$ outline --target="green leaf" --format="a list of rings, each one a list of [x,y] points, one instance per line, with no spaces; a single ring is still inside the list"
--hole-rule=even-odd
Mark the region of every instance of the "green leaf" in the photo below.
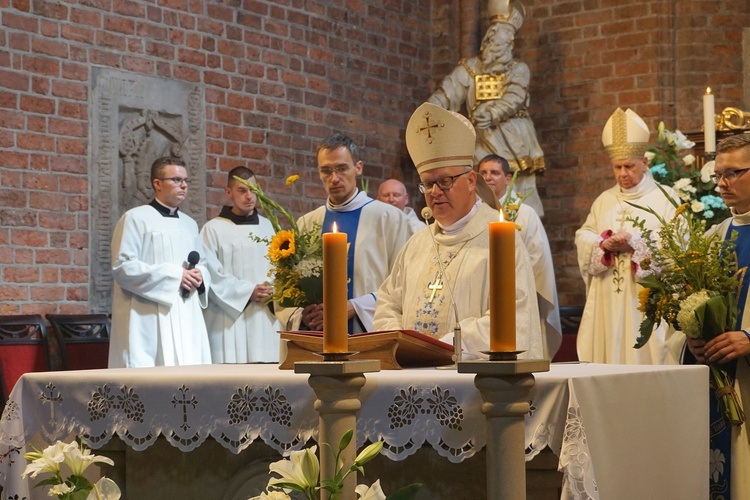
[[[636,339],[636,343],[633,348],[639,349],[645,345],[651,337],[654,327],[654,321],[646,317],[642,322],[639,330],[640,336]]]
[[[421,488],[422,484],[420,483],[413,483],[394,492],[389,495],[387,495],[386,500],[411,500],[416,497],[417,492]]]
[[[709,340],[720,334],[733,329],[734,325],[727,322],[731,318],[730,309],[726,296],[718,295],[711,298],[696,308],[694,313],[701,327],[702,337],[705,340]]]

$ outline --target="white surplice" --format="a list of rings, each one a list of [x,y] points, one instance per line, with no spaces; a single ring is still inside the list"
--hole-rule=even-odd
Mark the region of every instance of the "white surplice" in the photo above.
[[[342,205],[334,206],[329,203],[301,217],[298,221],[299,229],[311,229],[316,222],[322,226],[327,210],[346,212],[361,209],[356,235],[348,234],[348,242],[355,241],[354,256],[353,296],[350,300],[354,308],[357,321],[354,322],[354,333],[373,330],[372,320],[375,308],[376,292],[389,273],[400,250],[413,233],[408,222],[407,216],[400,210],[388,204],[369,198],[363,191],[359,191]],[[298,329],[301,322],[301,308],[278,311],[278,316],[286,329]]]
[[[480,201],[473,212],[468,215],[466,224],[456,234],[444,232],[437,224],[432,224],[413,236],[404,247],[390,275],[380,288],[374,319],[375,330],[412,329],[452,344],[455,316],[446,284],[433,294],[439,272],[439,267],[429,232],[433,232],[443,265],[453,290],[453,295],[456,300],[465,358],[485,356],[479,353],[489,348],[489,284],[489,248],[488,223],[498,220],[498,212]],[[520,238],[515,238],[516,314],[516,349],[523,351],[521,358],[544,358],[544,352],[533,272],[526,249]]]
[[[251,236],[270,240],[275,233],[269,220],[263,217],[258,218],[258,224],[237,224],[226,218],[218,217],[206,223],[201,230],[201,236],[209,256],[207,263],[212,279],[208,308],[204,310],[213,363],[278,362],[280,340],[277,332],[282,327],[265,303],[249,302],[256,285],[272,280],[268,275],[272,265],[267,257],[268,245],[254,240]]]
[[[542,330],[545,341],[545,357],[552,359],[562,343],[562,330],[561,326],[553,260],[547,235],[540,218],[535,210],[529,206],[521,204],[518,209],[515,221],[520,228],[519,234],[526,247],[534,274],[535,283]],[[505,197],[500,199],[501,204]]]
[[[427,226],[426,223],[419,218],[415,210],[410,207],[404,207],[404,213],[406,214],[412,233],[415,233]]]
[[[639,309],[638,292],[642,287],[636,283],[642,273],[639,263],[648,254],[645,242],[628,217],[644,219],[646,227],[651,229],[655,238],[661,226],[656,217],[645,211],[631,206],[628,202],[651,208],[668,221],[674,216],[675,209],[671,202],[658,188],[650,173],[646,172],[642,181],[635,188],[623,190],[617,184],[597,197],[585,222],[575,235],[579,269],[586,285],[586,302],[577,337],[577,351],[580,360],[601,363],[650,364],[677,363],[676,359],[669,355],[666,345],[668,329],[665,323],[656,326],[649,341],[640,349],[634,348],[643,317]],[[630,243],[635,252],[613,254],[609,266],[601,245],[606,231],[618,232],[626,229],[632,236]],[[677,201],[677,195],[670,187],[662,186]]]
[[[145,205],[128,210],[116,224],[111,245],[113,278],[112,328],[109,355],[109,368],[187,365],[212,363],[207,333],[201,309],[207,305],[207,293],[210,288],[210,277],[205,265],[205,257],[196,222],[186,214],[178,212],[179,218],[164,217],[152,206]],[[181,281],[188,254],[192,251],[200,252],[201,259],[197,266],[203,276],[206,293],[190,292],[188,298],[182,298]]]

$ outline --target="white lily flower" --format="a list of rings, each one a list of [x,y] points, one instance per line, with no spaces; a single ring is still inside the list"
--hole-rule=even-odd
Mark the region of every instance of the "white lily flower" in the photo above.
[[[385,500],[386,496],[383,491],[380,485],[380,481],[378,478],[369,488],[365,485],[358,485],[355,489],[355,491],[358,496],[359,500]]]
[[[656,154],[651,151],[648,151],[644,153],[644,156],[650,164],[651,160],[652,161]]]
[[[93,455],[89,449],[84,449],[82,446],[80,447],[75,446],[65,452],[65,463],[70,467],[72,474],[80,476],[92,463],[105,463],[109,465],[114,465],[114,462],[109,458],[101,456]]]
[[[280,474],[281,478],[271,478],[267,486],[272,486],[282,483],[292,483],[302,488],[308,488],[317,486],[319,478],[319,463],[316,455],[317,445],[298,451],[292,451],[289,458],[273,463],[269,465],[269,472]]]
[[[22,474],[22,478],[30,474],[32,478],[36,478],[40,473],[45,473],[58,474],[60,470],[60,464],[64,462],[66,453],[77,446],[73,443],[65,443],[61,441],[57,441],[56,443],[47,447],[41,452],[32,452],[24,454],[24,458],[30,461]]]
[[[702,212],[705,208],[704,204],[701,202],[697,200],[693,200],[691,204],[691,210],[696,213],[698,213]]]
[[[695,156],[691,154],[687,154],[682,158],[685,165],[687,166],[692,165],[695,161]]]

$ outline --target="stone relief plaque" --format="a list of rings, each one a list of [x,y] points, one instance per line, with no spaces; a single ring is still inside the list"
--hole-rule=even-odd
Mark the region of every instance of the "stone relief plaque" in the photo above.
[[[110,312],[112,286],[110,244],[114,226],[122,214],[129,209],[149,202],[153,197],[150,179],[150,167],[154,160],[163,156],[177,156],[186,162],[189,177],[194,180],[188,191],[188,197],[180,208],[196,220],[200,227],[205,221],[205,160],[204,95],[202,87],[184,82],[137,74],[106,68],[93,67],[91,72],[89,118],[91,143],[89,168],[91,217],[90,244],[92,255],[90,266],[90,309],[94,312]]]

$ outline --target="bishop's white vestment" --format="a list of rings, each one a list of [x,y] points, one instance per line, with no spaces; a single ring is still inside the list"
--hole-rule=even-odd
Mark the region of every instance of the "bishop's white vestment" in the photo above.
[[[644,314],[638,310],[639,303],[638,294],[642,287],[636,283],[644,274],[640,266],[641,260],[649,255],[639,230],[627,219],[636,217],[645,220],[645,226],[651,229],[655,238],[661,225],[655,216],[632,206],[628,202],[653,209],[668,221],[675,215],[675,208],[667,197],[660,190],[650,174],[646,172],[641,182],[632,189],[621,189],[617,184],[597,197],[584,224],[575,234],[579,269],[586,285],[586,301],[577,337],[578,360],[601,363],[640,364],[674,364],[677,360],[670,356],[666,346],[668,327],[664,322],[655,328],[649,341],[640,349],[634,348]],[[605,251],[601,245],[607,237],[623,229],[631,234],[630,246],[635,250],[631,253],[616,253]],[[677,194],[669,187],[661,186],[677,201]]]
[[[431,224],[412,237],[402,249],[390,275],[380,287],[374,320],[374,330],[411,329],[452,344],[455,316],[445,280],[438,281],[440,270],[429,231],[433,232],[441,259],[456,301],[465,357],[481,357],[480,351],[489,349],[489,248],[488,223],[498,220],[498,212],[479,200],[459,232],[448,234],[436,224]],[[515,238],[516,312],[516,348],[523,351],[521,358],[544,358],[544,352],[533,272],[526,249],[520,238]]]
[[[375,308],[376,292],[389,273],[396,259],[397,254],[412,234],[406,215],[400,210],[390,205],[368,197],[365,192],[359,191],[353,197],[341,205],[335,206],[328,203],[305,215],[298,220],[299,229],[311,229],[316,222],[321,225],[323,232],[330,232],[330,222],[340,217],[339,229],[348,222],[354,225],[343,228],[349,237],[348,267],[350,279],[350,292],[349,299],[355,310],[352,333],[372,331],[373,327],[372,320]],[[291,315],[285,314],[288,310],[278,314],[287,329],[297,329],[301,321],[301,308],[297,308]]]
[[[220,216],[207,222],[201,230],[201,236],[209,258],[207,264],[211,277],[208,307],[204,311],[213,363],[226,363],[279,362],[279,332],[281,325],[266,304],[249,301],[256,285],[270,281],[268,274],[272,266],[267,257],[268,245],[253,239],[253,237],[270,240],[275,233],[269,220],[254,213],[245,218],[231,214],[231,207],[224,207]]]
[[[111,246],[112,257],[113,287],[112,323],[108,364],[110,368],[211,364],[210,348],[202,311],[207,304],[207,293],[210,288],[210,279],[196,221],[178,210],[174,216],[164,216],[154,202],[126,211],[115,226]],[[192,250],[201,253],[201,260],[196,266],[202,273],[205,292],[191,291],[187,298],[182,297],[181,282],[188,255]]]

